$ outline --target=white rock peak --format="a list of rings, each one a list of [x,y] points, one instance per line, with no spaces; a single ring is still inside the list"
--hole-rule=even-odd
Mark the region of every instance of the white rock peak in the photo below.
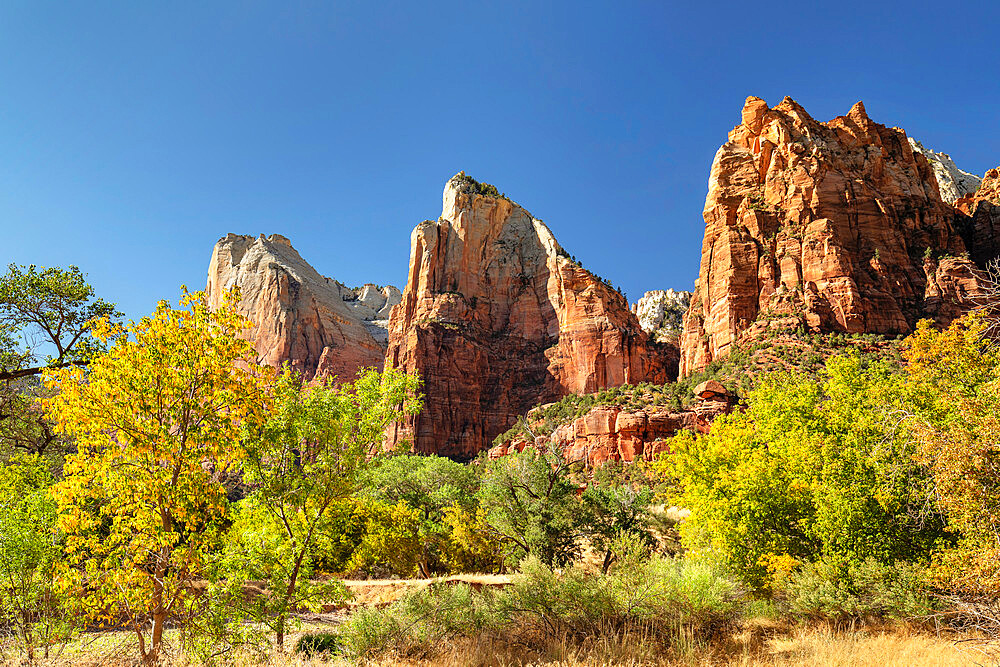
[[[647,291],[641,299],[631,307],[632,312],[636,315],[643,330],[651,334],[657,342],[662,342],[678,335],[682,328],[683,315],[687,311],[692,293],[688,291],[677,291],[672,289]]]
[[[980,177],[959,169],[948,154],[934,151],[925,147],[918,141],[910,137],[909,141],[913,150],[923,155],[929,162],[937,179],[941,196],[945,202],[952,204],[962,196],[977,191],[982,181]]]

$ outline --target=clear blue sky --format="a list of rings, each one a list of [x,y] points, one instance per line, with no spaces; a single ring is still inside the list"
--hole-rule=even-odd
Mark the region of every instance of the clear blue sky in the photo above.
[[[423,219],[438,217],[444,181],[460,170],[494,184],[548,223],[566,249],[635,298],[649,288],[692,288],[697,272],[703,226],[701,215],[710,163],[750,93],[775,104],[789,94],[821,121],[846,112],[860,98],[876,121],[899,126],[976,174],[1000,164],[1000,3],[944,2],[551,2],[57,2],[6,0],[0,17],[0,262],[80,266],[102,294],[134,318],[148,312],[158,298],[176,298],[180,284],[202,288],[213,243],[226,233],[283,233],[319,271],[349,284],[405,281],[411,228]]]

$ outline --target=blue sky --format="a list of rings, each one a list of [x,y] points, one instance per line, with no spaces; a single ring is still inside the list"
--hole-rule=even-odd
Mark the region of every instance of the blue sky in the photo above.
[[[134,318],[149,312],[158,298],[175,299],[181,284],[202,288],[213,243],[226,233],[283,233],[319,271],[349,284],[405,281],[411,229],[421,220],[438,217],[444,181],[460,170],[497,186],[550,225],[560,242],[594,271],[622,286],[633,300],[649,288],[691,288],[696,277],[703,229],[701,214],[711,160],[751,93],[775,104],[789,94],[821,121],[842,114],[861,98],[875,121],[902,127],[929,147],[950,153],[961,168],[980,174],[1000,163],[999,3],[845,2],[492,2],[56,2],[7,0],[0,13],[0,262],[81,266],[102,295]]]

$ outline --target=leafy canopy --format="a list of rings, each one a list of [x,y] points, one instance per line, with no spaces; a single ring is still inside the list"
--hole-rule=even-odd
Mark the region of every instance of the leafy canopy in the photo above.
[[[217,541],[226,511],[227,495],[217,475],[243,458],[243,435],[262,419],[272,401],[268,393],[271,369],[256,367],[254,345],[240,336],[251,324],[235,311],[235,295],[228,294],[218,310],[210,309],[204,293],[183,291],[179,310],[162,300],[151,315],[121,330],[104,318],[90,328],[99,344],[117,340],[108,352],[92,358],[88,372],[75,366],[46,370],[45,382],[55,393],[43,404],[60,431],[77,439],[78,452],[67,459],[63,478],[55,487],[60,529],[66,532],[66,551],[71,563],[79,566],[86,583],[81,596],[94,618],[125,619],[138,636],[143,660],[154,663],[160,651],[164,627],[186,596],[185,582],[201,574],[205,556]]]
[[[946,329],[938,331],[928,322],[921,322],[906,342],[911,387],[919,398],[913,424],[919,447],[918,459],[932,471],[935,497],[947,516],[949,526],[961,536],[958,545],[943,552],[941,573],[948,586],[976,594],[995,595],[1000,589],[1000,467],[996,454],[1000,443],[1000,345],[985,335],[995,323],[985,311],[955,321]]]
[[[228,579],[251,578],[267,580],[270,593],[252,613],[274,631],[278,648],[282,647],[290,611],[298,607],[316,608],[325,598],[340,594],[336,588],[313,581],[312,574],[323,557],[319,547],[329,544],[329,537],[345,526],[346,500],[356,493],[371,456],[380,452],[386,428],[406,415],[416,414],[421,406],[418,378],[393,370],[365,369],[353,381],[337,385],[331,379],[316,387],[303,386],[298,377],[286,371],[275,386],[274,410],[261,429],[249,438],[243,469],[245,483],[253,490],[240,504],[239,518],[230,536],[234,548],[228,557],[227,571]]]
[[[40,373],[42,368],[27,366],[42,359],[35,350],[41,345],[51,348],[51,352],[43,359],[50,365],[85,361],[101,350],[104,342],[92,335],[92,324],[95,320],[120,317],[113,304],[96,297],[94,290],[78,267],[74,266],[64,269],[56,267],[43,268],[10,264],[7,273],[0,277],[0,379]]]
[[[680,434],[670,442],[673,453],[660,460],[659,470],[676,482],[679,503],[693,511],[681,530],[687,546],[716,548],[747,583],[759,589],[768,589],[774,574],[796,564],[827,557],[855,563],[871,559],[881,563],[927,559],[938,541],[947,537],[941,515],[927,508],[928,481],[926,473],[913,460],[915,449],[904,424],[905,376],[886,363],[865,364],[856,355],[828,359],[822,382],[797,374],[776,374],[764,380],[749,396],[749,410],[716,420],[709,435]]]

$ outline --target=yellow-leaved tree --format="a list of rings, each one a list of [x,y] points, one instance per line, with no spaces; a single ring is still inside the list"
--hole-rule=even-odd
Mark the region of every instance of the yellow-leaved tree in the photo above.
[[[53,488],[59,510],[59,526],[66,534],[65,548],[84,608],[94,621],[125,623],[137,634],[140,655],[146,664],[155,664],[162,653],[164,628],[181,610],[192,579],[200,576],[206,554],[220,538],[228,500],[219,476],[243,458],[242,433],[259,428],[266,416],[273,370],[257,366],[254,345],[240,336],[252,324],[235,311],[236,294],[228,294],[220,308],[211,309],[203,292],[189,293],[184,287],[179,309],[162,300],[151,315],[120,330],[101,320],[93,326],[93,335],[101,342],[115,341],[106,353],[95,357],[87,370],[71,367],[45,371],[45,382],[54,392],[44,407],[59,430],[75,439],[79,451],[67,459],[64,478]]]
[[[955,321],[946,329],[936,330],[929,321],[921,322],[906,342],[910,382],[921,399],[919,414],[913,421],[920,446],[919,459],[932,472],[937,502],[947,515],[949,524],[960,536],[959,544],[942,553],[942,583],[963,595],[983,596],[994,600],[1000,591],[1000,344],[987,334],[998,324],[991,312],[977,312]]]

